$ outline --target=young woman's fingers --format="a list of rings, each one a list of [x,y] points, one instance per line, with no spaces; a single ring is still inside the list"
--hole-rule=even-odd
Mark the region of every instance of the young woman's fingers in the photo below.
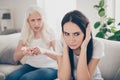
[[[64,34],[62,34],[61,38],[62,36],[62,44],[64,48],[67,48],[67,45],[64,39]]]
[[[86,29],[86,36],[84,41],[83,42],[81,46],[82,48],[86,48],[91,38],[91,32],[90,25],[89,23]]]

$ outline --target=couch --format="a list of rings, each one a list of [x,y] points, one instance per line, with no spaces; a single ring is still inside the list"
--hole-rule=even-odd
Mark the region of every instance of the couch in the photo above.
[[[119,60],[120,56],[120,42],[116,41],[112,41],[99,38],[96,38],[102,40],[105,46],[105,56],[101,59],[99,64],[98,65],[101,71],[102,75],[104,79],[105,80],[120,80],[120,58]],[[0,35],[0,80],[4,80],[5,76],[11,72],[15,70],[21,66],[22,65],[17,62],[14,62],[13,58],[13,54],[16,48],[20,35],[20,33],[14,33],[12,34],[4,35]]]

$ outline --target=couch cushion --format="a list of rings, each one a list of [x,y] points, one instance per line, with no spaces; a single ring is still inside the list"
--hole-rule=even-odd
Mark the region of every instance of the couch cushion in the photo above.
[[[0,80],[4,80],[5,78],[5,74],[2,72],[0,72]]]
[[[14,62],[13,57],[14,52],[17,46],[20,35],[20,33],[13,33],[15,34],[4,35],[0,35],[0,64],[17,64],[17,62]]]
[[[21,65],[16,65],[4,64],[0,64],[0,71],[5,74],[5,76],[15,70],[21,67]],[[0,80],[1,80],[1,79],[0,78]]]
[[[120,42],[118,41],[113,41],[102,39],[100,39],[104,42],[105,48],[105,55],[100,61],[99,65],[102,75],[103,76],[105,80],[113,80],[114,76],[115,78],[116,73],[120,66],[120,59],[119,61],[120,55]]]
[[[120,67],[116,74],[114,80],[119,80],[120,78]]]

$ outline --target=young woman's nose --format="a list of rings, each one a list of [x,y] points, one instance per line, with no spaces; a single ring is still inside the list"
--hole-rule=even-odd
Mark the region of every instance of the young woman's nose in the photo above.
[[[75,40],[74,36],[72,34],[69,39],[71,41],[69,42],[74,42]]]

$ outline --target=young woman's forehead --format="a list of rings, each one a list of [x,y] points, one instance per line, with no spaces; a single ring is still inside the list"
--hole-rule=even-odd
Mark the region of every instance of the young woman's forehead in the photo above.
[[[64,24],[64,28],[63,26],[65,32],[69,32],[72,33],[77,32],[81,32],[81,30],[79,26],[74,23],[70,22],[68,22]]]

